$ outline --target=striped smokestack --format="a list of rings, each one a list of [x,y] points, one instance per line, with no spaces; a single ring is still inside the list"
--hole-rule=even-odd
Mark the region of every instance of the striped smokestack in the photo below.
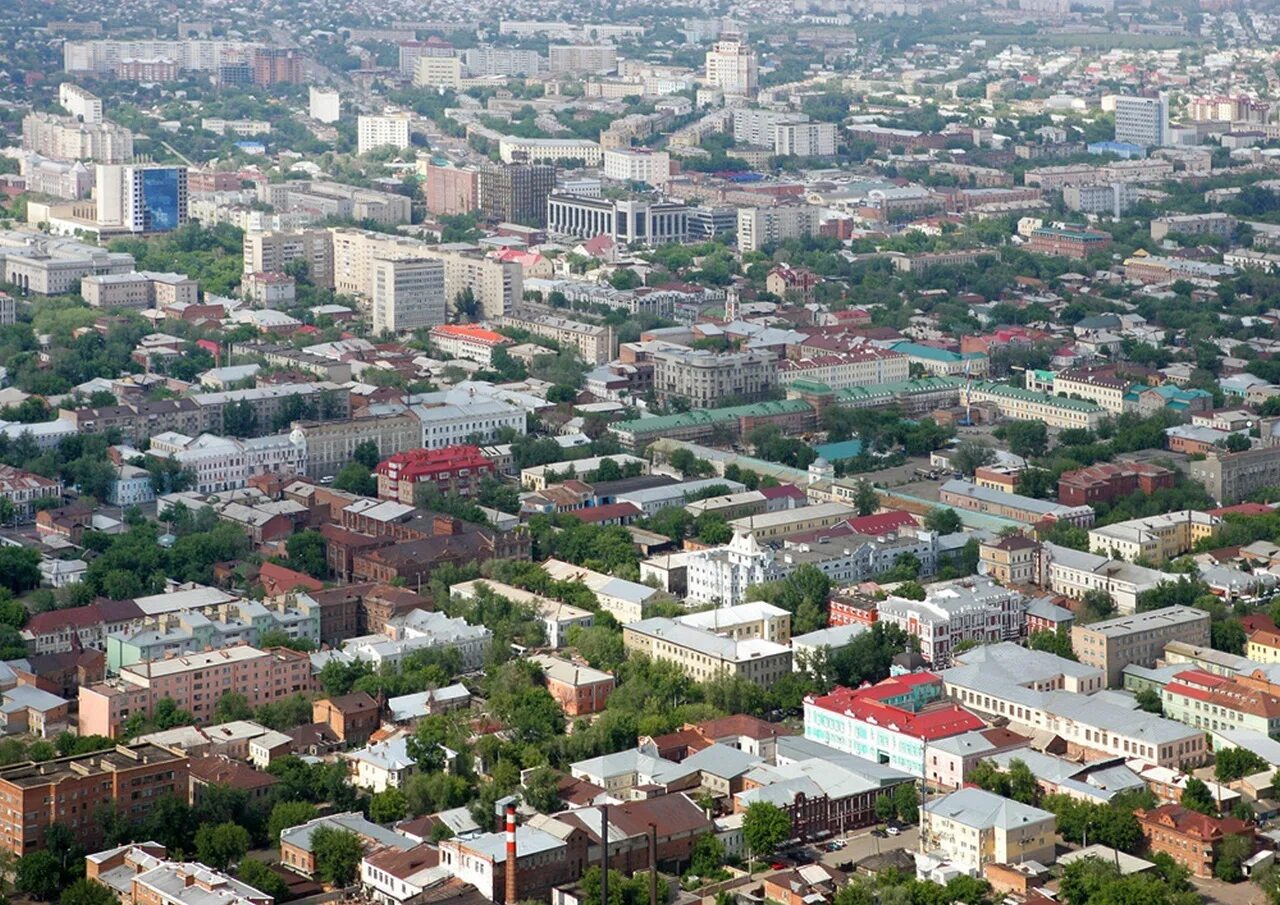
[[[506,864],[505,887],[505,905],[516,905],[518,888],[517,881],[517,872],[516,813],[515,804],[507,804],[506,809]]]

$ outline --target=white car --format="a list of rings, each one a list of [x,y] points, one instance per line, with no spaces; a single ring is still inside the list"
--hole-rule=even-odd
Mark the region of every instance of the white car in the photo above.
[[[890,836],[897,836],[901,832],[898,827],[890,825],[886,829],[886,833]]]

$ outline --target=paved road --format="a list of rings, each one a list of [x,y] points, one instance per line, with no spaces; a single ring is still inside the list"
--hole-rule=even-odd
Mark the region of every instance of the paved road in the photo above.
[[[855,831],[844,838],[847,844],[844,848],[836,852],[822,852],[821,861],[825,864],[833,867],[840,863],[851,861],[855,863],[871,855],[899,849],[914,851],[918,845],[918,832],[916,827],[909,827],[896,836],[878,837],[872,834],[871,827]],[[1232,905],[1244,905],[1244,903],[1232,903]]]

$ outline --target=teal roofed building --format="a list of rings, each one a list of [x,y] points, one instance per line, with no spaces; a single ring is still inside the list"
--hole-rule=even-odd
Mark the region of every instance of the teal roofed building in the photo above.
[[[1165,409],[1186,415],[1211,410],[1214,406],[1213,394],[1203,389],[1182,387],[1171,384],[1157,386],[1134,385],[1125,395],[1124,400],[1125,409],[1146,417]]]
[[[989,370],[989,359],[985,353],[961,353],[909,341],[902,341],[892,344],[891,350],[907,357],[910,364],[920,366],[926,373],[937,376],[958,376],[985,377]]]
[[[846,441],[828,443],[815,446],[814,450],[818,456],[832,463],[857,457],[863,452],[863,442],[858,439],[851,439]]]
[[[655,440],[665,438],[692,441],[715,438],[728,442],[740,439],[756,427],[767,424],[777,425],[786,433],[802,433],[816,428],[817,418],[815,409],[804,399],[786,399],[721,408],[701,409],[678,414],[648,417],[614,423],[609,428],[625,448],[635,451],[641,450]]]

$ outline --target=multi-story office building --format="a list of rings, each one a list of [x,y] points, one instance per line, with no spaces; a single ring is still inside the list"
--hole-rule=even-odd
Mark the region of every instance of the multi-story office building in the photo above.
[[[96,177],[97,218],[100,225],[119,225],[135,233],[169,232],[179,228],[188,222],[188,175],[186,166],[170,166],[154,164],[116,165],[99,164]]]
[[[553,340],[560,346],[575,348],[585,362],[592,364],[604,364],[614,360],[618,351],[618,341],[616,331],[612,326],[582,323],[552,314],[544,314],[522,309],[507,313],[497,320],[497,325],[525,330],[533,335]]]
[[[410,113],[393,113],[382,115],[359,115],[357,122],[357,148],[360,155],[376,148],[387,147],[402,149],[410,146]]]
[[[670,158],[668,152],[637,148],[619,148],[603,150],[603,171],[606,178],[619,181],[640,183],[657,187],[665,186],[670,181]]]
[[[1131,664],[1150,667],[1161,657],[1165,644],[1173,640],[1199,646],[1208,646],[1210,641],[1210,617],[1206,611],[1188,607],[1176,606],[1124,616],[1083,625],[1075,625],[1072,629],[1073,650],[1081,663],[1103,671],[1109,686],[1116,687],[1121,684],[1124,667]]]
[[[699,681],[708,681],[722,676],[738,677],[767,688],[792,670],[792,653],[786,644],[756,636],[739,639],[687,621],[695,617],[652,617],[623,625],[623,643],[626,650],[657,661],[673,663],[687,675]]]
[[[834,390],[877,385],[907,380],[909,376],[909,362],[907,356],[875,346],[848,353],[838,353],[794,360],[784,359],[778,363],[779,383],[785,385],[803,380],[822,383]]]
[[[485,164],[479,172],[479,208],[485,218],[499,222],[508,222],[531,226],[541,226],[547,223],[547,198],[555,190],[556,167],[544,164],[520,163],[516,164]]]
[[[605,234],[619,244],[639,243],[653,245],[687,241],[687,207],[681,202],[644,200],[640,199],[618,200],[567,194],[553,193],[546,200],[546,226],[551,235],[590,239]]]
[[[618,66],[618,49],[612,44],[586,45],[582,44],[564,45],[549,45],[549,68],[552,73],[577,73],[604,74],[615,71]]]
[[[17,287],[21,292],[42,295],[77,293],[82,278],[91,275],[132,273],[136,262],[130,253],[111,252],[100,246],[90,245],[74,240],[43,237],[32,243],[29,235],[24,233],[0,234],[0,271],[3,275],[3,281]]]
[[[92,307],[105,308],[126,308],[140,310],[151,308],[161,309],[177,304],[195,304],[198,296],[198,283],[183,274],[167,274],[148,272],[128,274],[91,275],[81,279],[80,292],[86,303]]]
[[[470,213],[479,207],[479,170],[427,162],[419,166],[425,177],[425,194],[427,211],[439,215],[453,215]]]
[[[756,54],[746,42],[745,37],[739,34],[725,33],[705,56],[705,79],[709,84],[722,90],[726,96],[754,97],[758,86],[758,62]]]
[[[134,153],[132,133],[126,128],[106,121],[84,122],[75,117],[33,112],[23,118],[23,149],[54,159],[92,161],[103,163],[119,163],[131,159]]]
[[[90,124],[101,123],[103,119],[103,107],[101,99],[87,90],[71,83],[62,83],[59,87],[59,103],[69,114],[81,122]]]
[[[804,702],[804,737],[843,752],[919,777],[925,776],[925,748],[931,742],[984,728],[980,719],[962,708],[941,701],[944,686],[937,675],[919,672],[886,679],[878,684],[857,689],[838,687],[827,695],[810,697]]]
[[[287,265],[295,261],[306,262],[308,279],[316,285],[332,288],[334,283],[333,248],[329,231],[321,229],[295,231],[246,232],[244,238],[244,273],[271,272],[284,272]]]
[[[209,721],[218,702],[225,693],[233,691],[245,697],[251,708],[310,691],[313,686],[309,655],[284,648],[262,651],[247,645],[125,666],[116,680],[81,687],[79,697],[79,730],[82,735],[118,736],[128,717],[140,713],[147,717],[161,700],[171,699],[182,709],[193,713],[200,722]]]
[[[971,578],[949,583],[930,585],[925,599],[921,601],[892,596],[878,604],[879,621],[895,625],[919,640],[921,655],[936,668],[950,664],[953,648],[967,642],[983,644],[1017,639],[1022,633],[1028,599],[1018,592],[998,585],[989,579]]]
[[[566,138],[525,138],[514,136],[502,136],[499,141],[499,159],[504,163],[556,163],[562,161],[580,161],[582,165],[593,168],[602,164],[602,148],[598,142],[586,139]]]
[[[404,333],[445,323],[447,319],[447,304],[445,292],[444,263],[431,258],[377,259],[373,262],[374,283],[372,296],[373,326],[375,334],[389,333]]]
[[[1140,559],[1155,564],[1189,553],[1200,539],[1214,537],[1222,523],[1221,517],[1194,510],[1181,510],[1158,515],[1139,518],[1092,528],[1089,533],[1090,552],[1108,555],[1112,558],[1133,562]]]
[[[758,251],[767,245],[776,244],[788,239],[813,236],[819,233],[821,209],[807,204],[788,204],[771,207],[740,208],[737,213],[737,244],[740,252]]]
[[[965,788],[928,801],[920,809],[920,847],[922,860],[979,878],[987,864],[1012,865],[1033,862],[1048,864],[1056,859],[1055,838],[1056,818],[1053,813],[1011,800],[979,788]]]
[[[55,824],[69,829],[76,842],[91,852],[97,849],[105,842],[106,830],[99,816],[104,808],[116,808],[132,820],[142,820],[159,801],[169,796],[185,799],[188,793],[188,757],[171,749],[143,742],[39,763],[27,761],[0,768],[0,800],[6,805],[0,812],[0,846],[19,857],[44,847],[49,828]]]
[[[1106,410],[1100,406],[1084,400],[1067,398],[1001,384],[989,383],[975,383],[964,386],[961,393],[961,402],[966,405],[979,402],[994,404],[1002,416],[1016,420],[1042,421],[1050,426],[1064,429],[1071,428],[1095,429],[1106,415]]]
[[[654,353],[654,391],[662,402],[677,398],[686,401],[692,409],[715,408],[731,398],[745,403],[765,398],[777,384],[776,358],[772,353],[760,351],[718,353],[702,350],[669,349]]]
[[[783,156],[810,157],[826,157],[835,155],[837,147],[837,132],[835,124],[818,122],[797,122],[793,120],[775,124],[773,150],[776,155]]]
[[[309,116],[321,123],[330,124],[338,122],[340,118],[341,102],[339,92],[335,89],[309,86]]]
[[[366,441],[372,441],[377,445],[379,456],[383,458],[418,447],[422,439],[422,423],[413,413],[406,412],[373,415],[330,421],[304,421],[294,423],[291,436],[299,437],[304,446],[307,475],[312,478],[333,477],[351,460],[357,446]]]
[[[1145,147],[1169,145],[1169,113],[1167,97],[1163,96],[1153,98],[1147,97],[1117,96],[1115,100],[1115,127],[1114,134],[1116,142],[1125,142]]]

